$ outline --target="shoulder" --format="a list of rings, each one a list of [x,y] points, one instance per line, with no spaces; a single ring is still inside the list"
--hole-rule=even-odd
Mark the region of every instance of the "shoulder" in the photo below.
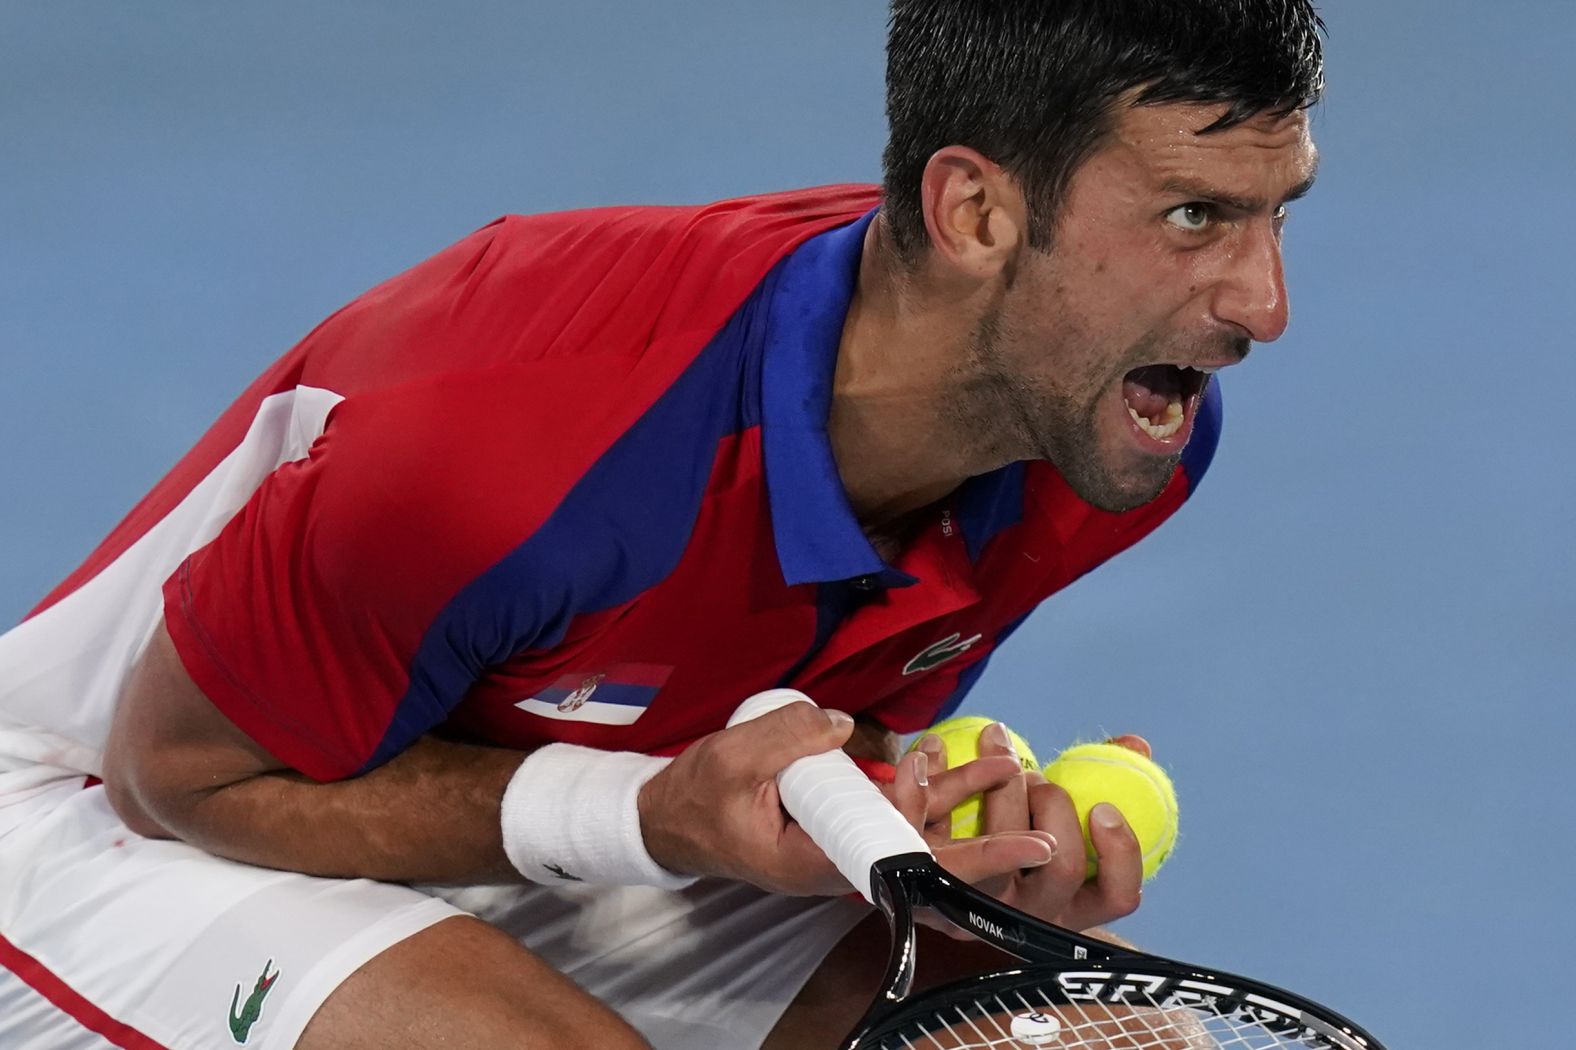
[[[779,260],[815,234],[853,220],[878,202],[875,187],[845,185],[682,207],[620,207],[502,217],[357,298],[312,332],[300,346],[304,382],[351,396],[447,373],[576,356],[637,356],[695,351],[720,328]]]
[[[624,309],[661,303],[663,310],[716,324],[757,286],[767,272],[793,249],[820,232],[852,221],[879,204],[879,190],[873,186],[841,185],[753,196],[701,205],[614,207],[526,216],[506,216],[491,226],[497,266],[513,274],[533,273],[582,288],[587,295]]]

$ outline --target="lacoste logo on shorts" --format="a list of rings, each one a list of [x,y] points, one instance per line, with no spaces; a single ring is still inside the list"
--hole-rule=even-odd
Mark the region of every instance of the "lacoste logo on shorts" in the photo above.
[[[269,974],[274,961],[270,959],[265,965],[244,1005],[240,1003],[242,985],[236,985],[229,1016],[229,1029],[235,1044],[245,1045],[252,1029],[261,1016],[264,1001],[279,977],[279,971]]]

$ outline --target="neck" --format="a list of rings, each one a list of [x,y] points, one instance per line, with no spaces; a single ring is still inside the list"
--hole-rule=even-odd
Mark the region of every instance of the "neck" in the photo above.
[[[999,467],[1007,461],[983,446],[978,435],[963,432],[955,402],[975,327],[983,311],[978,287],[957,282],[950,285],[921,266],[912,272],[903,267],[888,244],[879,215],[866,234],[857,283],[841,338],[828,429],[834,457],[853,508],[868,532],[889,532],[914,511],[942,499],[967,478]]]

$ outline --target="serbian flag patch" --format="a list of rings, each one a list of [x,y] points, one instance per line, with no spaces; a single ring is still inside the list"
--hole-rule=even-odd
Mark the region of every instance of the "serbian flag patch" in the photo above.
[[[640,664],[617,664],[604,669],[573,672],[563,675],[531,697],[516,703],[515,707],[532,714],[553,719],[609,725],[628,725],[634,723],[648,708],[673,670],[671,666]]]

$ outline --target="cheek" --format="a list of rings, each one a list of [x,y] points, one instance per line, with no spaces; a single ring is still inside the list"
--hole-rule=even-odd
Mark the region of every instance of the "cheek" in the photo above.
[[[1175,287],[1178,277],[1175,260],[1165,258],[1151,243],[1122,243],[1088,244],[1086,256],[1071,260],[1064,274],[1064,296],[1069,308],[1077,311],[1101,341],[1108,344],[1132,341],[1150,328],[1166,289]]]
[[[1094,388],[1104,388],[1118,363],[1125,372],[1129,348],[1146,340],[1157,325],[1153,266],[1136,266],[1131,245],[1117,251],[1118,245],[1087,243],[1062,245],[1059,250],[1021,271],[999,314],[1001,347],[1027,372],[1040,376],[1040,382],[1065,394],[1087,400]]]

